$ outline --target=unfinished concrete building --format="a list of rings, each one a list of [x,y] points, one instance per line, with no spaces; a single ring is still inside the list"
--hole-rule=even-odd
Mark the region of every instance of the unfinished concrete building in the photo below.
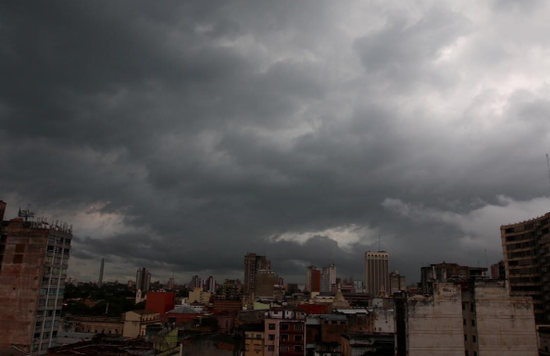
[[[537,342],[533,309],[531,298],[509,297],[504,282],[484,280],[473,280],[462,284],[435,283],[433,294],[428,296],[417,295],[409,298],[405,293],[396,296],[396,355],[401,356],[429,355],[462,356],[533,356],[537,355]]]
[[[48,224],[45,220],[33,221],[33,213],[29,210],[20,211],[19,217],[5,222],[3,218],[6,204],[0,200],[0,348],[15,347],[31,355],[45,354],[56,337],[61,318],[60,314],[63,302],[63,294],[72,239],[71,226],[57,222]]]

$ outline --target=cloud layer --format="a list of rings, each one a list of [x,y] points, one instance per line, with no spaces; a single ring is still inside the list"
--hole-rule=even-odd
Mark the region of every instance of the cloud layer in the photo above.
[[[547,2],[412,1],[402,4],[316,1],[292,2],[163,2],[159,5],[133,1],[35,4],[32,8],[14,3],[0,4],[0,144],[0,198],[9,203],[11,217],[18,207],[31,203],[39,213],[68,221],[76,225],[71,274],[82,279],[95,279],[101,257],[106,257],[108,278],[131,278],[138,266],[150,267],[154,278],[165,279],[174,272],[183,283],[194,274],[212,274],[219,278],[241,277],[245,252],[267,253],[275,269],[289,281],[304,282],[306,265],[336,263],[340,275],[363,279],[363,253],[380,245],[391,253],[391,265],[416,280],[421,264],[443,261],[485,265],[485,249],[491,264],[501,259],[499,226],[547,213],[549,187],[545,157],[550,142],[549,31]]]

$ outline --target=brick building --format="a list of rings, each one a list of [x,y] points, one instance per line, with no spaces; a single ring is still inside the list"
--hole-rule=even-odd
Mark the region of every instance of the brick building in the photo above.
[[[14,346],[32,355],[45,354],[57,336],[57,331],[60,324],[64,289],[73,230],[68,225],[57,222],[48,225],[45,221],[32,221],[32,211],[20,211],[19,218],[3,221],[6,204],[0,200],[0,348]]]

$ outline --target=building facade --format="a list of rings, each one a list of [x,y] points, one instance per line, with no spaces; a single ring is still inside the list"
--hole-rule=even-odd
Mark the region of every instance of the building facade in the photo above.
[[[314,265],[310,265],[307,269],[306,291],[313,292],[320,292],[321,284],[321,271],[317,269],[318,268]]]
[[[390,289],[389,274],[389,254],[384,251],[373,252],[368,250],[365,254],[365,277],[366,293],[376,296],[389,293]]]
[[[331,292],[333,287],[336,283],[336,267],[333,263],[328,266],[322,268],[320,286],[320,292]]]
[[[532,301],[528,298],[510,297],[503,282],[489,280],[473,280],[467,283],[456,284],[446,283],[435,283],[432,296],[418,295],[408,298],[405,292],[396,296],[396,356],[446,355],[451,356],[485,356],[489,355],[510,356],[537,356],[537,342]]]
[[[540,217],[518,223],[501,226],[501,239],[504,257],[505,273],[508,280],[509,293],[514,296],[527,296],[533,299],[537,324],[550,324],[550,212]]]
[[[25,217],[4,221],[3,217],[6,204],[0,201],[0,347],[16,347],[31,355],[45,354],[56,338],[61,319],[64,289],[72,238],[72,228],[65,224],[57,222],[50,224],[44,221],[28,221],[29,213]]]
[[[257,255],[254,253],[246,253],[244,260],[244,278],[243,295],[245,299],[245,304],[249,304],[253,303],[254,299],[254,295],[256,276],[258,270],[270,270],[271,266],[270,261],[264,256]]]
[[[306,339],[306,316],[305,312],[299,310],[281,309],[271,309],[266,313],[265,322],[264,355],[269,356],[284,356],[305,355]]]

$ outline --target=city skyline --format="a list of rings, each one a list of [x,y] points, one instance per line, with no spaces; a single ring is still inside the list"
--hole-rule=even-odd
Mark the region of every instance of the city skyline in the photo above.
[[[473,266],[496,263],[502,256],[499,226],[546,214],[550,201],[546,155],[550,150],[550,96],[547,59],[550,3],[535,1],[471,1],[353,2],[342,4],[329,1],[292,3],[235,2],[206,5],[198,0],[154,6],[147,2],[97,2],[93,3],[0,4],[2,39],[0,74],[5,84],[0,89],[0,198],[8,203],[7,219],[17,216],[17,208],[30,206],[39,214],[75,225],[70,271],[74,279],[97,280],[99,260],[105,257],[105,281],[131,279],[139,266],[153,271],[153,278],[165,281],[172,275],[213,275],[219,280],[241,276],[242,256],[249,251],[269,256],[274,270],[289,282],[302,281],[307,265],[325,266],[335,260],[340,276],[363,276],[363,252],[382,248],[392,256],[388,270],[400,270],[410,282],[419,281],[419,266],[444,261]]]

